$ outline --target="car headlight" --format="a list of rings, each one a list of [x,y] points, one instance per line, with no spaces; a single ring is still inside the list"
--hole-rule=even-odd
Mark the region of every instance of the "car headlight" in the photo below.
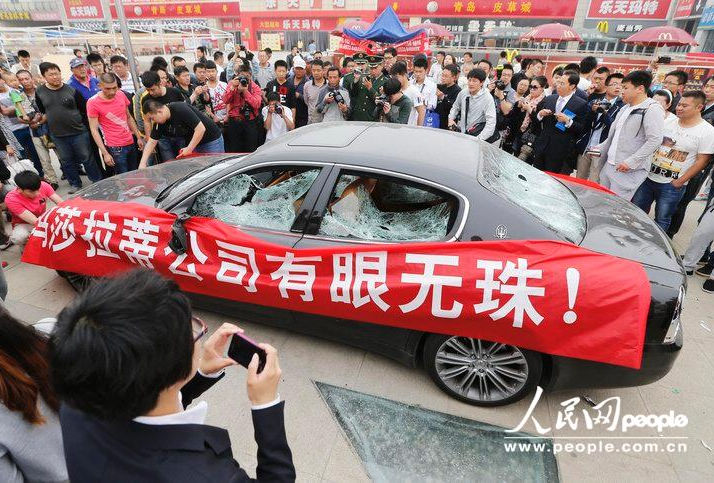
[[[680,288],[678,297],[671,322],[663,342],[665,344],[670,344],[674,343],[679,333],[682,329],[681,324],[681,316],[682,306],[685,295],[685,290],[683,286]]]

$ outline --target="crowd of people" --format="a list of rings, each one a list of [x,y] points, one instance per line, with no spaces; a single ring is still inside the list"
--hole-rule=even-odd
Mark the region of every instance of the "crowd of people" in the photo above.
[[[0,245],[24,244],[48,200],[59,203],[59,178],[68,181],[70,194],[82,187],[82,175],[91,181],[197,153],[250,152],[298,127],[324,122],[373,121],[456,131],[495,145],[539,169],[597,182],[648,213],[655,204],[654,222],[671,238],[679,231],[687,208],[711,174],[714,138],[714,78],[704,79],[702,90],[687,89],[688,73],[674,69],[656,86],[651,71],[615,72],[592,57],[545,72],[542,59],[501,56],[497,64],[464,53],[462,64],[444,52],[402,60],[393,47],[378,55],[359,53],[333,64],[313,48],[303,53],[295,46],[285,60],[274,60],[268,47],[255,54],[240,46],[227,55],[198,47],[191,67],[184,57],[158,58],[135,80],[123,55],[111,49],[85,56],[78,50],[67,66],[72,74],[66,83],[63,67],[51,62],[34,63],[26,50],[18,51],[19,62],[0,72],[0,177],[2,194],[14,228],[9,236],[0,229]],[[175,284],[152,272],[140,270],[94,285],[62,311],[50,342],[1,310],[0,345],[0,426],[8,429],[0,442],[0,480],[77,481],[153,479],[244,479],[248,477],[233,458],[226,431],[205,425],[206,403],[184,410],[189,403],[218,381],[235,361],[223,356],[229,339],[241,329],[226,323],[201,346],[207,327],[191,313],[188,301]],[[295,473],[283,423],[283,403],[277,393],[280,371],[276,349],[261,343],[268,356],[265,369],[259,373],[257,359],[249,364],[247,385],[258,447],[258,479],[294,481]],[[709,250],[714,234],[714,190],[710,190],[708,204],[683,260],[686,271],[707,277],[703,290],[714,293],[714,253]],[[54,172],[50,152],[60,160],[61,173]],[[0,299],[8,289],[0,285]]]

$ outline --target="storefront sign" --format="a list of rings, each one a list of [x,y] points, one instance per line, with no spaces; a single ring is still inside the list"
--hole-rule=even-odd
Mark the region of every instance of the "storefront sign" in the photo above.
[[[703,10],[707,2],[706,0],[679,0],[674,15],[674,19],[701,16]]]
[[[409,15],[432,16],[502,17],[574,18],[578,0],[442,0],[438,1],[416,0],[377,0],[377,10],[381,11],[388,6],[392,6],[398,16],[403,17]]]
[[[618,20],[616,19],[606,20],[589,19],[585,18],[583,27],[587,29],[596,29],[609,37],[618,38],[626,38],[639,31],[645,28],[663,25],[667,22],[664,20],[632,20],[626,19]]]
[[[68,20],[104,19],[104,12],[102,7],[101,0],[63,0],[63,3]]]
[[[714,6],[706,7],[703,11],[701,19],[700,18],[699,28],[707,30],[714,29]]]
[[[600,18],[609,19],[666,19],[671,2],[671,0],[591,0],[590,6],[587,18],[596,19]]]
[[[254,24],[257,31],[268,31],[313,30],[331,30],[335,28],[338,20],[336,17],[330,18],[302,18],[299,17],[295,18],[284,19],[268,18],[255,18]]]
[[[259,240],[230,225],[209,218],[193,217],[184,223],[187,251],[178,255],[168,247],[176,216],[150,206],[75,198],[64,202],[40,217],[24,251],[22,262],[93,276],[110,275],[136,267],[151,268],[177,281],[184,290],[241,302],[434,333],[479,338],[551,354],[640,368],[651,294],[647,274],[641,264],[584,249],[572,244],[547,240],[503,240],[487,242],[382,244],[317,248],[297,250]]]
[[[240,10],[239,3],[234,1],[214,2],[187,1],[189,2],[161,2],[163,3],[146,2],[142,4],[135,3],[123,6],[127,18],[191,18],[200,17],[215,18],[236,17],[240,15]],[[116,10],[112,6],[112,12],[116,19]]]
[[[483,33],[494,28],[521,27],[533,27],[543,24],[543,19],[520,18],[508,19],[486,19],[482,18],[478,19],[469,18],[449,17],[438,18],[436,17],[421,18],[421,21],[429,21],[443,26],[448,30],[455,33]],[[558,22],[567,25],[571,25],[572,19],[563,18],[561,19],[552,19],[553,22]]]

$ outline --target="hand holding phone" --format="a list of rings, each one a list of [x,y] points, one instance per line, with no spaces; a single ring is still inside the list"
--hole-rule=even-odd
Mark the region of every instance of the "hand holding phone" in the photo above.
[[[257,373],[262,372],[265,366],[267,358],[267,352],[259,344],[241,333],[235,333],[232,338],[227,355],[236,362],[248,369],[254,355],[258,355],[258,360]]]

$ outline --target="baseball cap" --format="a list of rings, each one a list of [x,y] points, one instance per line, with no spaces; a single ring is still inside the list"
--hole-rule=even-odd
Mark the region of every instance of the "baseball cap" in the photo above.
[[[306,64],[305,60],[302,57],[298,56],[294,58],[293,63],[293,67],[296,68],[306,68]]]
[[[85,59],[75,58],[70,61],[70,69],[73,69],[82,65],[86,65]]]

